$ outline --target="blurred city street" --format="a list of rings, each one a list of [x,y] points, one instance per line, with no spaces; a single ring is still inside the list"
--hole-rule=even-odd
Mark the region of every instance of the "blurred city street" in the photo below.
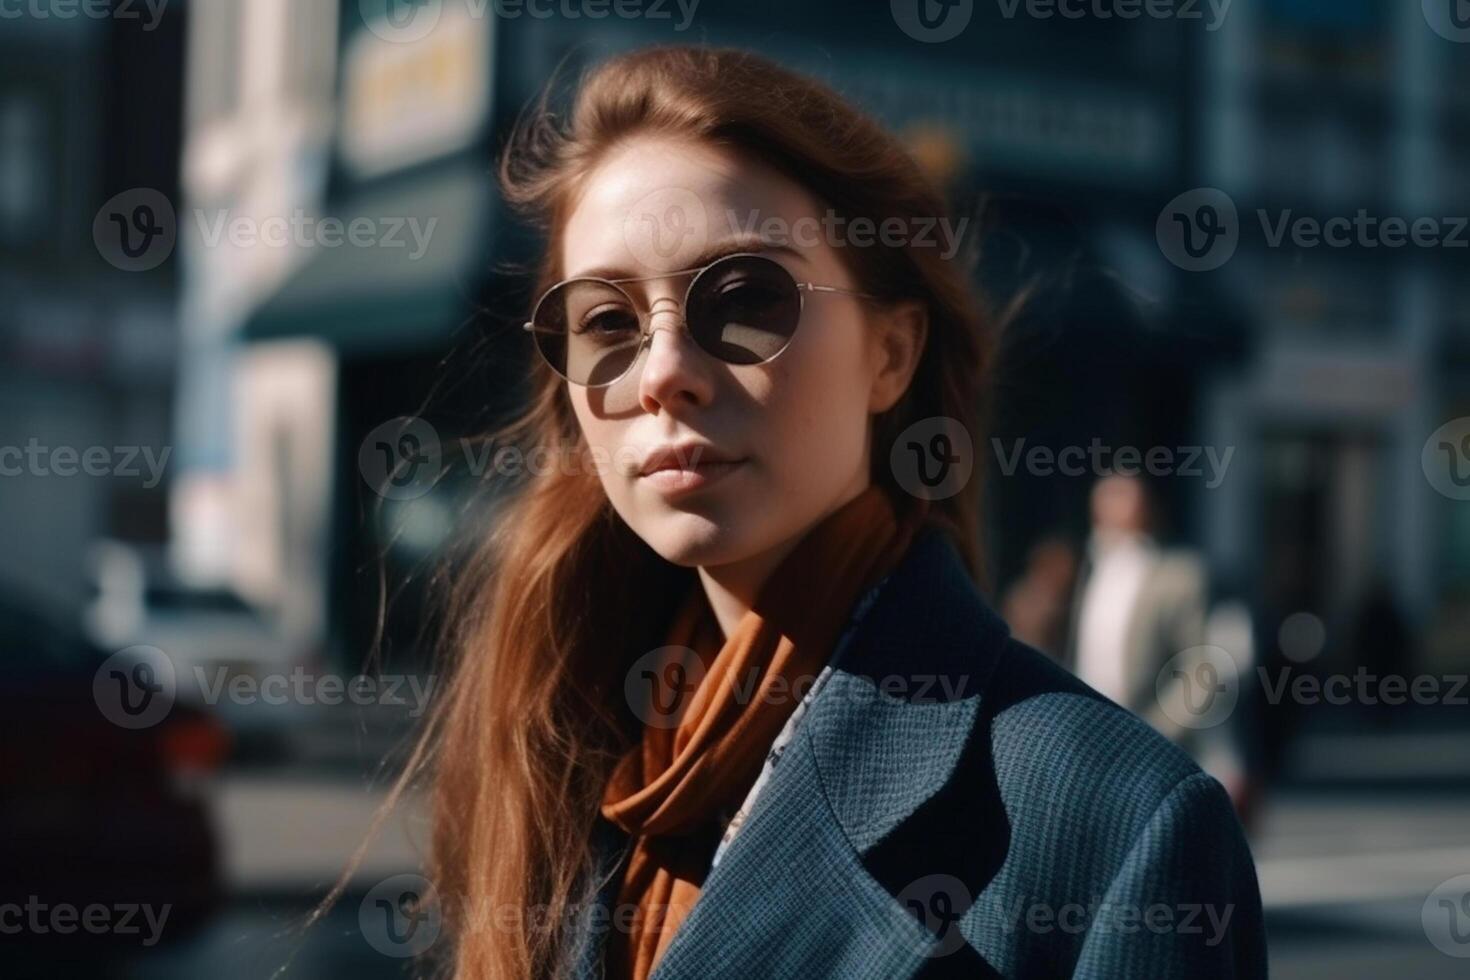
[[[1470,848],[1464,829],[1470,825],[1470,791],[1448,792],[1426,785],[1386,795],[1372,788],[1306,793],[1282,793],[1271,805],[1271,814],[1255,847],[1266,907],[1273,977],[1301,980],[1372,980],[1391,976],[1446,980],[1466,976],[1466,961],[1446,956],[1428,941],[1422,919],[1424,902],[1436,885],[1470,868]]]
[[[368,834],[430,704],[460,626],[483,641],[505,592],[488,546],[532,525],[502,520],[503,506],[577,456],[566,434],[503,440],[505,424],[569,383],[566,324],[535,293],[548,230],[518,214],[497,170],[527,109],[608,58],[670,44],[731,45],[822,82],[884,132],[942,213],[906,215],[943,231],[943,262],[977,310],[971,386],[953,411],[929,408],[869,462],[868,477],[932,500],[899,470],[964,474],[939,505],[973,508],[974,588],[1022,640],[1159,730],[1219,779],[1247,823],[1265,903],[1272,976],[1289,980],[1462,980],[1470,975],[1470,282],[1470,0],[1002,0],[998,3],[705,0],[679,22],[639,10],[667,4],[564,0],[527,17],[479,0],[0,1],[0,918],[43,895],[53,911],[169,908],[160,943],[144,948],[111,917],[72,934],[34,922],[11,931],[26,959],[0,959],[0,979],[237,980],[401,977],[414,963],[383,950],[398,922],[386,883],[420,870],[432,825],[424,796],[410,794],[375,833],[340,902],[310,929],[302,926]],[[569,629],[613,590],[544,588],[551,560],[530,563],[527,622]],[[793,340],[805,301],[781,272],[794,311],[748,360],[689,346],[712,379],[760,378]],[[621,216],[623,245],[632,227],[684,241],[689,215],[652,194]],[[849,229],[820,244],[851,272],[855,290],[803,281],[810,293],[864,291],[869,257]],[[593,507],[542,508],[570,533],[527,533],[537,547],[563,543]],[[805,498],[781,481],[748,496],[770,509]],[[929,256],[883,237],[875,265]],[[637,708],[615,682],[597,695],[599,712]],[[454,703],[473,707],[522,688],[487,684]],[[741,442],[717,414],[682,429]],[[985,423],[949,432],[960,407]],[[661,591],[622,574],[651,605]]]

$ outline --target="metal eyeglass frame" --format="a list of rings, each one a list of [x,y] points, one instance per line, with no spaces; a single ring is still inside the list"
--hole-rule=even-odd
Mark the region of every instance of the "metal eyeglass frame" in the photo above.
[[[806,293],[831,293],[847,295],[869,300],[878,300],[877,296],[861,291],[797,280],[785,267],[768,256],[754,252],[737,252],[722,256],[702,266],[639,277],[608,279],[592,276],[573,277],[554,284],[545,291],[534,306],[532,318],[523,323],[523,331],[535,332],[535,313],[552,293],[573,282],[592,282],[611,286],[627,298],[631,307],[639,313],[640,339],[627,368],[615,378],[601,384],[588,384],[573,380],[556,367],[535,344],[537,352],[553,371],[570,383],[589,388],[610,387],[629,375],[656,331],[649,328],[653,311],[643,311],[638,302],[621,287],[621,283],[640,282],[694,273],[679,307],[679,319],[685,332],[690,332],[684,313],[690,296],[702,276],[712,268],[727,261],[743,258],[756,258],[774,265],[791,278],[798,291],[798,327],[805,308]],[[788,348],[797,333],[794,329],[784,345],[768,358],[749,364],[765,364],[771,362]],[[710,353],[695,341],[701,350]]]

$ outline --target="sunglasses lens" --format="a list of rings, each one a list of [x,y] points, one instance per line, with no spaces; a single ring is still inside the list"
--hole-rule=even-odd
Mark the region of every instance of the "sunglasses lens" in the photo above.
[[[791,274],[776,261],[760,256],[732,256],[713,263],[695,278],[688,293],[685,315],[689,331],[698,345],[717,359],[734,364],[759,364],[770,360],[786,349],[797,327],[801,312],[800,290]],[[612,283],[595,279],[575,279],[557,285],[541,299],[532,317],[533,332],[539,352],[557,372],[575,384],[604,387],[618,380],[628,371],[640,351],[642,336],[638,311],[629,295]]]
[[[574,383],[595,386],[610,384],[627,371],[639,350],[640,326],[637,311],[627,295],[611,284],[595,280],[572,280],[561,284],[545,295],[533,314],[533,331],[539,351],[556,371]]]
[[[798,325],[801,309],[800,293],[795,280],[785,268],[773,260],[757,256],[735,256],[713,263],[693,282],[687,304],[686,316],[690,331],[698,344],[715,357],[732,364],[757,364],[773,359],[788,345]]]

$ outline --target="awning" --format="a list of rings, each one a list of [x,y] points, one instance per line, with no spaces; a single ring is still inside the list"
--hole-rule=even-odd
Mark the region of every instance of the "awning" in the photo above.
[[[359,353],[442,347],[472,313],[492,267],[491,244],[499,198],[492,169],[483,158],[472,158],[376,185],[324,213],[341,221],[336,245],[311,244],[303,247],[312,253],[283,286],[248,319],[242,334],[247,341],[307,336],[319,338],[346,352]],[[359,239],[372,244],[355,244],[345,231],[359,218]]]

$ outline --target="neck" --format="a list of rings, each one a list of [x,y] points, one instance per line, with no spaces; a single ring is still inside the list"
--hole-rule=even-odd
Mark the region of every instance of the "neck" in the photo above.
[[[868,482],[865,478],[858,486],[839,496],[837,502],[809,525],[772,548],[732,563],[716,566],[701,566],[698,571],[708,601],[724,637],[728,639],[740,621],[753,606],[762,586],[770,575],[813,527],[866,489]]]
[[[734,563],[725,565],[699,568],[699,574],[709,603],[724,637],[728,638],[753,605],[763,583],[797,543],[799,537],[781,543],[774,548]]]

